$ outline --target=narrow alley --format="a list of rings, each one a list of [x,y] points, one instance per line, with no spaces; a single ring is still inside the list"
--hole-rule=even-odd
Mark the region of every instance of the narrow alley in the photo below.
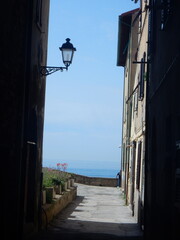
[[[109,239],[126,239],[143,240],[161,239],[180,240],[180,61],[180,0],[119,0],[107,1],[93,0],[89,1],[79,0],[8,0],[3,2],[3,10],[0,15],[1,19],[1,44],[0,117],[1,195],[0,201],[1,211],[1,239],[34,240]],[[57,163],[67,163],[70,169],[84,169],[83,177],[87,170],[94,173],[92,177],[109,177],[110,171],[120,172],[121,188],[97,187],[77,184],[77,198],[68,205],[45,229],[41,230],[48,213],[43,214],[43,191],[46,187],[43,183],[42,167],[55,167]],[[51,177],[47,185],[54,191]],[[59,184],[65,185],[67,178],[61,178]],[[131,213],[131,209],[138,220],[137,224]],[[139,224],[143,229],[143,233],[138,229]],[[102,171],[96,175],[94,169]]]
[[[81,184],[77,184],[78,189],[77,192],[77,198],[54,219],[49,225],[46,230],[41,232],[33,238],[33,240],[42,239],[47,240],[52,239],[121,239],[142,239],[142,233],[139,228],[134,217],[132,217],[131,211],[129,207],[125,205],[125,203],[121,189],[117,188],[107,187],[101,187],[85,185]]]

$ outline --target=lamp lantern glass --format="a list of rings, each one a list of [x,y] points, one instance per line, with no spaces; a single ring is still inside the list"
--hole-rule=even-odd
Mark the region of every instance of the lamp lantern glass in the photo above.
[[[70,64],[71,64],[73,59],[74,51],[76,51],[76,47],[75,49],[72,43],[70,43],[70,39],[68,37],[66,40],[66,43],[62,44],[63,45],[59,48],[62,53],[62,58],[63,62],[66,67],[67,68],[68,68]]]

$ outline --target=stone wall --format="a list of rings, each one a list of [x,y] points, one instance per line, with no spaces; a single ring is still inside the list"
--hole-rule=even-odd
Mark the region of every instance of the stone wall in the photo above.
[[[107,178],[93,177],[89,177],[81,175],[75,174],[73,174],[73,178],[74,178],[76,183],[86,184],[87,185],[100,186],[113,187],[117,187],[117,181],[119,181],[115,178]]]
[[[46,204],[42,206],[42,225],[41,223],[42,228],[43,228],[47,227],[48,223],[59,213],[70,203],[76,198],[77,194],[77,187],[72,187],[69,189],[61,195],[56,195],[54,199],[53,198],[53,203],[49,204]]]

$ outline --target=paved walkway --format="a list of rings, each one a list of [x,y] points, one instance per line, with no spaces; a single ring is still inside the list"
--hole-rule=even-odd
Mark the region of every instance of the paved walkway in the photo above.
[[[123,197],[121,190],[117,188],[107,187],[100,187],[78,184],[77,191],[78,195],[76,199],[53,220],[49,226],[47,231],[42,234],[40,239],[67,239],[107,239],[111,240],[116,239],[141,239],[142,233],[139,229],[135,220],[132,216],[129,207],[125,205]]]

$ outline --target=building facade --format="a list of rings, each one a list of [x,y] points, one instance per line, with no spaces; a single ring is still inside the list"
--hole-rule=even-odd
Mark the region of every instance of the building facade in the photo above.
[[[131,208],[133,213],[144,230],[144,239],[151,240],[154,236],[163,238],[167,238],[175,240],[180,238],[179,222],[180,220],[180,135],[180,121],[179,94],[180,84],[179,80],[180,62],[179,56],[180,50],[180,19],[178,14],[180,7],[180,2],[177,0],[140,0],[140,11],[127,13],[121,15],[122,23],[120,23],[118,57],[118,66],[124,67],[124,96],[123,119],[122,146],[122,188],[125,194],[126,202]],[[123,29],[122,24],[128,24],[124,16],[128,14],[132,15],[131,25],[127,34],[127,29]],[[125,49],[124,39],[126,37],[127,46]],[[137,28],[136,21],[139,22]],[[136,66],[134,69],[133,62]]]
[[[21,239],[29,233],[37,230],[40,226],[41,204],[41,181],[43,128],[44,116],[45,86],[46,84],[45,77],[41,78],[39,70],[41,65],[46,65],[48,30],[49,4],[49,0],[12,0],[8,0],[3,3],[3,10],[1,13],[1,32],[2,36],[1,53],[0,109],[0,132],[1,174],[1,190],[2,196],[0,200],[2,209],[0,218],[2,231],[1,234],[2,239],[8,239],[13,236],[16,239]]]
[[[180,239],[180,230],[179,226],[180,220],[180,140],[180,118],[179,95],[180,83],[179,79],[180,73],[180,60],[179,56],[180,50],[180,19],[179,15],[180,5],[180,1],[176,0],[158,0],[149,2],[149,20],[148,43],[148,62],[147,109],[146,155],[145,160],[146,164],[145,171],[146,176],[145,191],[145,239],[151,239],[155,235],[162,238],[176,239]]]
[[[122,175],[122,187],[126,198],[126,202],[132,210],[132,215],[135,216],[140,225],[143,227],[144,204],[145,164],[145,145],[146,119],[146,95],[147,57],[148,17],[147,0],[146,2],[142,1],[140,8],[123,14],[120,16],[119,27],[119,38],[118,65],[124,67],[124,103],[123,105],[122,148],[121,171]],[[124,37],[127,30],[128,32],[126,42],[125,49],[123,45]],[[121,64],[122,57],[126,54],[123,62]],[[128,23],[127,16],[129,16],[130,20]],[[122,26],[126,24],[126,28]]]

